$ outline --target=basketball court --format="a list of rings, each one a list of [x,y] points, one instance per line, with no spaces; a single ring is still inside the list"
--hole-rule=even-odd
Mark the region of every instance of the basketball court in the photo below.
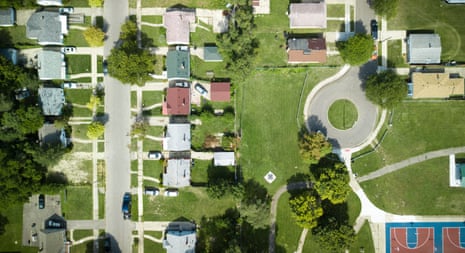
[[[386,223],[386,253],[465,253],[465,222],[410,222],[408,223]]]

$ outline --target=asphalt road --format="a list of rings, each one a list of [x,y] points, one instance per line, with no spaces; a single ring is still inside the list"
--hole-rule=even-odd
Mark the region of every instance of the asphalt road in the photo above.
[[[362,81],[369,75],[375,73],[376,69],[376,62],[370,62],[360,67],[353,67],[342,77],[322,88],[313,98],[309,105],[307,123],[311,131],[320,131],[328,137],[334,148],[350,148],[355,147],[362,143],[370,134],[376,125],[377,117],[377,107],[367,100],[364,92],[362,88]],[[340,99],[345,99],[349,100],[356,106],[358,113],[358,118],[352,129],[342,130],[334,128],[330,123],[328,119],[328,112],[329,108],[335,101]]]
[[[123,194],[130,191],[130,152],[129,148],[130,142],[130,85],[124,85],[117,80],[109,76],[105,76],[104,80],[105,92],[105,110],[108,121],[106,123],[105,131],[106,179],[105,214],[106,228],[106,232],[112,239],[112,251],[118,253],[120,252],[127,253],[131,252],[132,236],[132,229],[130,220],[124,220],[121,211]],[[104,2],[104,19],[107,38],[104,45],[104,56],[106,59],[119,37],[121,25],[126,21],[129,12],[127,0],[113,0]]]

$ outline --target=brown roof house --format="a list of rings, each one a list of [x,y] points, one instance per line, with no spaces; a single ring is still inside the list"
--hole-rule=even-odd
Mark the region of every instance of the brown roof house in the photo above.
[[[230,83],[228,82],[211,82],[211,97],[211,101],[228,102],[230,101]]]
[[[184,88],[174,87],[172,88],[168,88],[167,91],[166,101],[163,104],[163,115],[190,115],[190,88]]]
[[[194,23],[195,25],[195,10],[191,9],[167,9],[163,17],[163,23],[166,30],[166,39],[168,45],[189,45],[189,40],[190,32],[195,30]]]
[[[290,26],[291,29],[308,28],[317,28],[324,29],[327,27],[326,20],[327,13],[326,6],[325,2],[313,2],[309,3],[294,3],[290,4],[289,12]]]
[[[462,77],[456,77],[448,73],[431,73],[413,72],[411,76],[412,83],[409,85],[410,90],[409,92],[412,98],[447,98],[453,96],[464,96],[465,91],[464,78]]]
[[[287,42],[288,63],[322,63],[326,62],[326,42],[324,38],[290,38]]]

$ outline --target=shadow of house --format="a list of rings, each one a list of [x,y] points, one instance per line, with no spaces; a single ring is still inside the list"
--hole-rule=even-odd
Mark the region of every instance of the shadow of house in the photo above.
[[[196,225],[192,223],[188,222],[171,222],[168,226],[165,232],[165,236],[163,240],[163,247],[167,253],[195,253],[195,246],[197,242],[196,231]]]
[[[59,252],[57,253],[65,252],[66,240],[67,242],[66,235],[66,222],[62,216],[55,214],[45,220],[43,229],[40,230],[39,235],[39,251],[48,252]]]

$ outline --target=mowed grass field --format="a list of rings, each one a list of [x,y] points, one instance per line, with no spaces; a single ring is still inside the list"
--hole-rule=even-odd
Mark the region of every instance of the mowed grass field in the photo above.
[[[465,10],[465,5],[447,4],[443,1],[437,0],[423,0],[421,1],[399,1],[399,5],[396,16],[388,21],[388,29],[391,30],[429,30],[439,34],[441,38],[442,52],[442,60],[445,61],[452,59],[459,61],[465,61],[465,28],[462,17]]]
[[[436,150],[453,147],[465,146],[465,140],[463,136],[465,132],[465,101],[434,101],[424,102],[412,101],[402,103],[394,110],[394,114],[392,120],[392,127],[387,127],[388,131],[382,143],[379,147],[377,151],[355,161],[352,165],[353,170],[360,175],[367,174],[384,166],[398,162],[417,155]],[[364,150],[353,156],[354,157],[368,150]],[[379,135],[378,140],[382,137]]]
[[[370,200],[378,207],[388,212],[399,214],[432,215],[462,215],[465,208],[465,200],[463,197],[465,193],[465,189],[449,187],[449,157],[443,157],[416,164],[386,175],[379,178],[368,181],[361,184]]]

